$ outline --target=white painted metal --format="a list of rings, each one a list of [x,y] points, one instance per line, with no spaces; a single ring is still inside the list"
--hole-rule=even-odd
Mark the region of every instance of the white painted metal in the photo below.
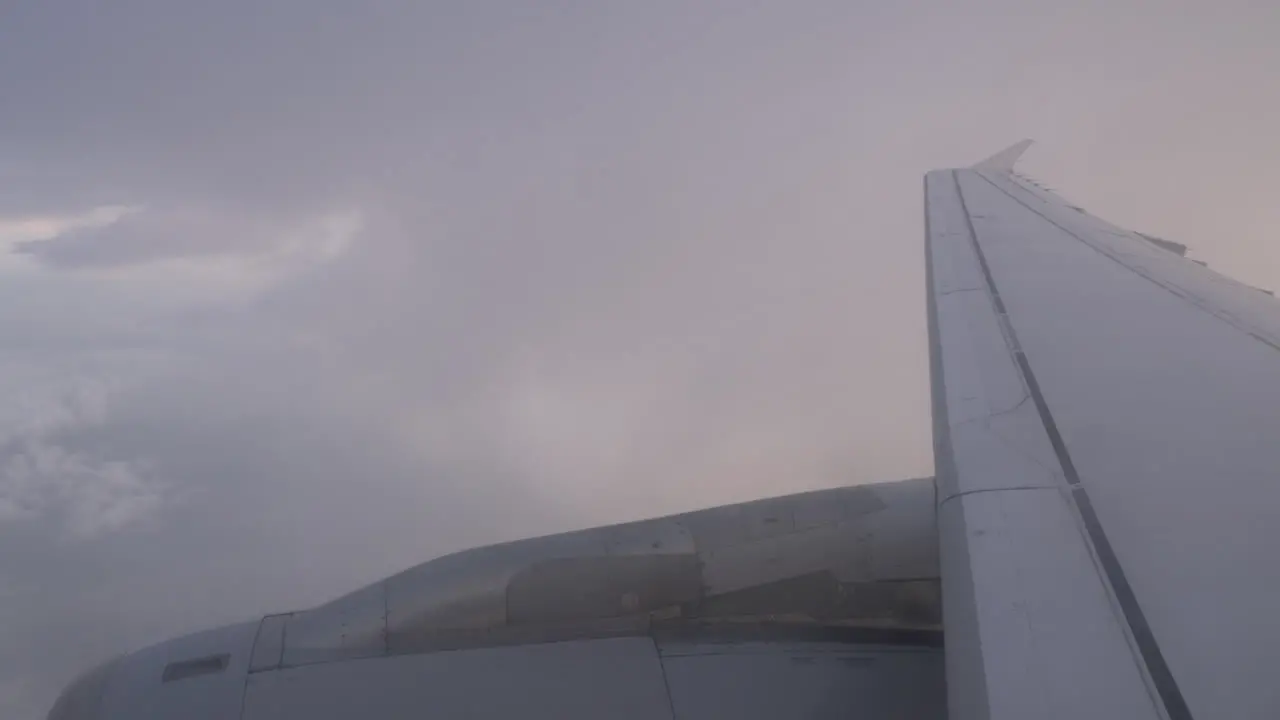
[[[507,720],[511,718],[616,718],[620,720],[670,720],[671,713],[661,668],[653,642],[647,638],[610,639],[397,656],[315,665],[250,675],[242,720],[346,720],[350,718],[375,718],[379,720],[418,720],[427,717]]]
[[[419,717],[425,708],[469,716],[628,717],[620,708],[634,707],[638,717],[669,717],[664,689],[658,715],[652,715],[650,671],[661,685],[651,635],[683,622],[729,621],[730,632],[785,621],[820,630],[823,623],[881,628],[938,628],[937,562],[932,480],[922,480],[822,491],[476,549],[434,560],[315,608],[169,641],[120,659],[70,687],[52,720],[113,720],[131,718],[219,720],[237,718],[246,685],[250,688],[245,717],[348,717],[382,707],[388,717]],[[168,663],[225,656],[227,667],[169,682],[161,680]]]
[[[1273,298],[1071,208],[1056,197],[1000,172],[961,172],[960,177],[974,225],[1017,334],[1079,475],[1192,717],[1272,718],[1280,716],[1280,686],[1271,679],[1280,628],[1280,568],[1273,556],[1280,541],[1280,304]]]
[[[194,720],[238,720],[246,675],[258,622],[250,622],[199,633],[169,641],[138,652],[119,660],[107,686],[98,715],[90,717],[94,720],[135,720],[139,718],[179,718]],[[167,664],[221,654],[230,655],[227,667],[219,672],[167,682],[161,682]]]
[[[828,573],[838,583],[936,579],[938,572],[932,481],[918,480],[815,492],[475,549],[433,560],[287,620],[282,661],[284,667],[339,660],[442,649],[644,632],[650,616],[680,615],[682,606],[712,597],[815,573]]]
[[[886,720],[900,718],[945,718],[946,695],[942,656],[937,650],[815,643],[671,643],[659,647],[676,719],[735,718],[742,720],[776,720],[783,718],[802,720]]]
[[[325,605],[323,612],[300,612],[288,617],[284,630],[284,646],[281,663],[288,666],[382,655],[386,653],[386,620],[387,606],[385,580],[351,593]]]
[[[926,183],[935,383],[935,443],[938,462],[939,512],[950,717],[955,720],[1039,717],[1152,718],[1160,717],[1125,631],[1073,511],[1062,471],[1014,356],[1017,339],[1009,333],[986,282],[952,172],[929,173]]]

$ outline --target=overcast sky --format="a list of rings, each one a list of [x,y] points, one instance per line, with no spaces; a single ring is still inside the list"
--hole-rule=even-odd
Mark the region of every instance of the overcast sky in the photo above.
[[[70,677],[103,657],[181,632],[313,604],[422,560],[467,546],[789,492],[931,474],[923,278],[921,173],[970,163],[1026,136],[1037,140],[1022,169],[1103,218],[1189,245],[1196,257],[1250,284],[1280,288],[1276,174],[1280,156],[1280,6],[1259,2],[914,3],[693,1],[667,2],[230,2],[10,0],[0,14],[0,717],[36,719]]]

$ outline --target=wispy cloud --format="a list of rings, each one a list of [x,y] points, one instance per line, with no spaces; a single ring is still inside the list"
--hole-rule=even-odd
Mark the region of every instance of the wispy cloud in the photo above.
[[[106,458],[64,444],[78,433],[105,425],[109,420],[108,401],[112,389],[107,384],[82,379],[44,398],[26,397],[26,401],[6,414],[7,425],[0,429],[0,522],[35,522],[61,525],[72,537],[87,538],[105,532],[129,528],[147,522],[168,500],[168,486],[151,473],[144,458]]]
[[[11,271],[21,269],[30,269],[37,264],[23,255],[30,254],[27,248],[71,234],[109,227],[142,209],[137,206],[115,205],[103,205],[78,213],[60,215],[0,216],[0,271]]]
[[[342,253],[362,225],[358,211],[336,211],[309,217],[281,220],[237,214],[234,208],[177,208],[165,210],[134,208],[98,208],[82,216],[66,218],[36,218],[10,221],[8,228],[0,221],[0,240],[9,238],[14,253],[29,255],[49,268],[94,269],[142,265],[179,259],[198,260],[236,258],[243,262],[273,265],[330,260]]]
[[[0,243],[9,244],[46,240],[57,237],[74,230],[108,226],[141,209],[137,206],[115,205],[104,205],[79,214],[61,215],[0,217]]]

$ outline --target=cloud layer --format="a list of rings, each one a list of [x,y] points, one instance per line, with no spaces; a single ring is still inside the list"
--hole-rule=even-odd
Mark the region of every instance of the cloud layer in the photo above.
[[[176,633],[314,603],[426,558],[470,545],[812,488],[928,474],[930,465],[919,176],[928,168],[968,163],[1025,135],[1040,141],[1023,166],[1097,214],[1190,245],[1198,256],[1255,285],[1280,287],[1280,246],[1262,241],[1280,219],[1267,193],[1280,116],[1273,9],[1063,5],[1047,11],[1012,2],[884,6],[842,2],[762,3],[211,3],[206,6],[139,0],[121,5],[21,3],[0,28],[0,353],[0,715],[38,718],[63,682],[98,658]]]

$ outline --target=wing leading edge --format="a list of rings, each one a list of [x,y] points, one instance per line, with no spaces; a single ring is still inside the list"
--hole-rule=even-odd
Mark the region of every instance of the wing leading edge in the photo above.
[[[929,312],[950,717],[1273,717],[1280,706],[1280,690],[1266,675],[1277,634],[1272,617],[1280,599],[1280,573],[1266,555],[1280,540],[1272,515],[1280,503],[1280,447],[1269,441],[1280,425],[1280,305],[1269,295],[1220,275],[1181,254],[1180,246],[1116,227],[1090,215],[1013,172],[1025,141],[969,169],[933,171],[925,178]]]

